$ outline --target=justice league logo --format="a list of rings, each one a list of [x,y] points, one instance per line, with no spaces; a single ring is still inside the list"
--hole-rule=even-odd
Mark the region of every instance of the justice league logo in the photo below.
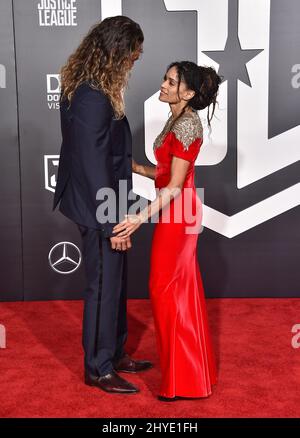
[[[44,158],[44,171],[45,185],[45,189],[50,191],[54,193],[55,192],[57,171],[59,163],[59,155],[45,155]]]
[[[300,129],[299,125],[300,103],[300,61],[299,57],[300,35],[297,19],[300,12],[300,3],[296,0],[289,0],[288,7],[278,0],[186,0],[163,0],[167,12],[197,11],[197,61],[199,65],[212,65],[224,78],[218,97],[219,103],[212,124],[212,136],[208,138],[206,129],[202,147],[196,163],[205,192],[202,225],[228,238],[232,238],[300,205],[299,161],[300,157]],[[145,154],[149,161],[155,164],[152,143],[167,119],[169,108],[158,100],[158,92],[146,99],[144,106],[145,140]],[[146,178],[134,175],[134,192],[149,199],[154,199],[154,188]],[[122,14],[122,2],[101,0],[102,18]],[[205,111],[200,113],[201,120],[205,120]],[[211,17],[215,20],[212,26]]]
[[[77,11],[76,0],[40,0],[37,5],[38,17],[40,26],[61,26],[65,27],[72,26],[77,26]]]
[[[204,183],[206,200],[203,206],[203,225],[220,234],[232,238],[299,205],[300,201],[299,171],[295,172],[295,168],[299,169],[300,150],[299,103],[300,70],[299,61],[300,33],[293,17],[300,15],[300,4],[296,0],[289,2],[289,8],[282,8],[282,2],[266,0],[216,0],[209,2],[205,0],[164,0],[167,11],[197,11],[197,57],[199,65],[213,65],[224,78],[218,98],[219,104],[212,125],[212,135],[210,139],[206,136],[196,163],[201,169],[207,180],[218,181],[220,193],[224,193],[224,197],[230,196],[230,203],[242,207],[235,207],[233,212],[221,210],[210,203],[207,194],[211,189]],[[153,152],[153,142],[168,116],[169,108],[159,101],[158,92],[146,100],[144,107],[145,111],[145,152],[149,162],[156,163]],[[140,193],[146,193],[147,182],[139,177],[135,179],[135,190]],[[276,31],[279,26],[276,20],[270,20],[273,16],[281,18],[280,48]],[[292,168],[296,178],[289,177],[291,184],[286,186],[286,176]],[[206,110],[199,113],[205,124]],[[217,21],[211,26],[211,17],[215,17]],[[291,39],[298,51],[291,49]],[[288,32],[281,32],[285,24]],[[257,199],[257,192],[262,199]]]

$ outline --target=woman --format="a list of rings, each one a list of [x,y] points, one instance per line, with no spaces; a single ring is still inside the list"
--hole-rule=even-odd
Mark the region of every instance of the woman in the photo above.
[[[162,382],[158,399],[169,401],[175,400],[181,397],[208,397],[212,391],[211,386],[216,383],[216,368],[208,328],[203,286],[197,258],[197,241],[200,230],[202,215],[202,204],[196,193],[194,182],[194,164],[203,141],[202,125],[197,111],[208,107],[207,119],[209,127],[215,108],[217,95],[221,79],[213,68],[198,66],[192,62],[184,61],[172,63],[168,68],[161,87],[160,100],[169,104],[172,113],[164,128],[155,141],[154,150],[157,163],[157,167],[143,166],[133,162],[133,171],[154,179],[156,188],[163,189],[152,203],[144,210],[136,215],[131,215],[113,229],[123,237],[130,236],[138,227],[150,217],[159,212],[159,221],[155,227],[152,245],[150,278],[149,286],[157,337],[157,342],[162,374]],[[212,103],[213,107],[211,117],[208,109]]]

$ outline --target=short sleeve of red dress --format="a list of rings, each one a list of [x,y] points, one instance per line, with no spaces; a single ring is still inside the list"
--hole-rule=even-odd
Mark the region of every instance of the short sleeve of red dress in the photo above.
[[[170,151],[171,155],[181,158],[190,162],[194,162],[196,159],[200,150],[203,140],[203,131],[201,122],[199,117],[197,113],[188,113],[182,116],[174,125],[169,134],[171,136],[170,141]]]

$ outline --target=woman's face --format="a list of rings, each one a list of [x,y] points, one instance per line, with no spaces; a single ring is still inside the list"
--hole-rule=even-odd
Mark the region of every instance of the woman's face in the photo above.
[[[188,90],[186,84],[182,79],[178,90],[178,76],[176,67],[174,66],[168,70],[161,85],[161,91],[159,96],[159,100],[170,104],[174,104],[189,100],[193,97],[194,93],[192,90]]]

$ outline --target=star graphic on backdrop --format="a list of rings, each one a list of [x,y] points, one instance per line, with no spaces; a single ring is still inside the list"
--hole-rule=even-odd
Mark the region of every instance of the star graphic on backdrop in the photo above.
[[[228,3],[228,35],[224,50],[218,51],[203,51],[206,55],[219,64],[218,74],[223,76],[225,80],[232,81],[230,80],[240,81],[251,87],[251,83],[246,65],[251,60],[264,50],[262,49],[248,49],[242,50],[238,34],[238,0],[234,0]]]
[[[254,49],[242,50],[238,36],[237,34],[236,36],[232,38],[228,37],[226,43],[225,47],[223,51],[202,51],[209,57],[219,64],[218,74],[223,76],[223,80],[239,80],[247,85],[251,87],[251,84],[246,64],[264,50],[262,49]]]

